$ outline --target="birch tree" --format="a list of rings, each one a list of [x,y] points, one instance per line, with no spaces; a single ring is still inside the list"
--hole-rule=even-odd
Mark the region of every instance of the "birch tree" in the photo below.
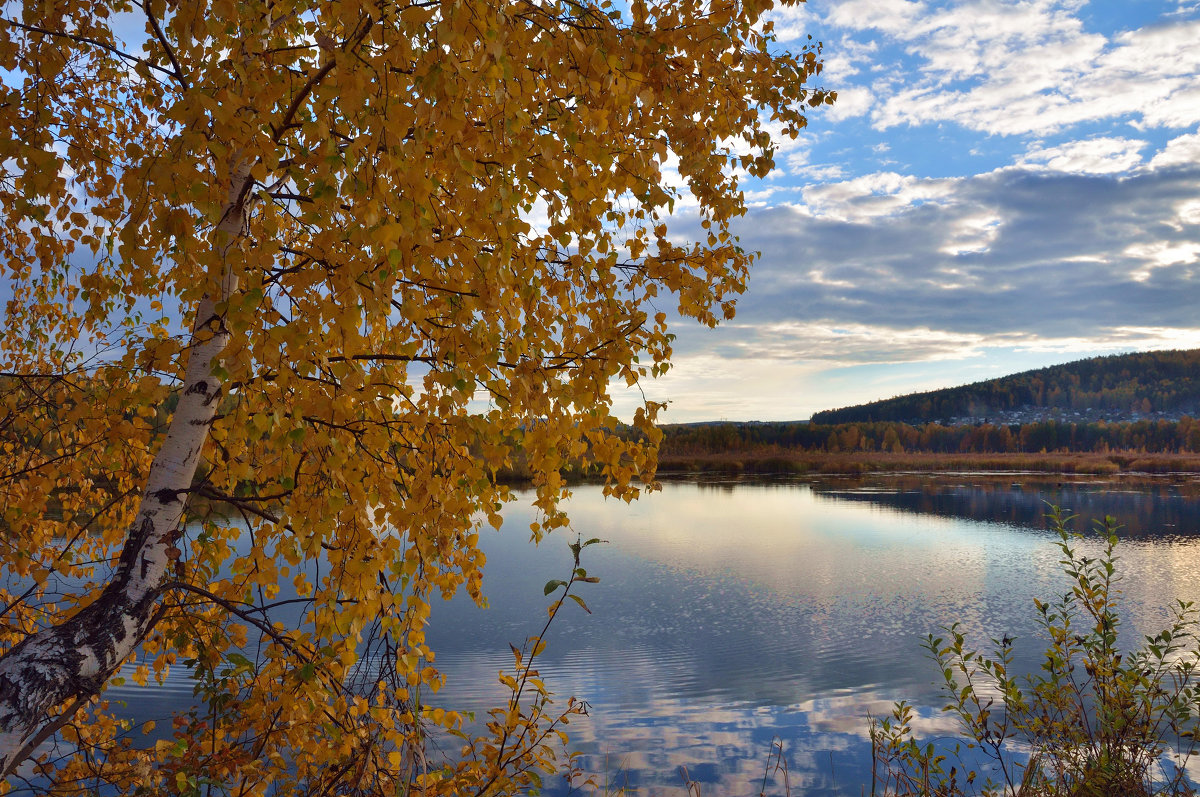
[[[752,258],[728,231],[744,206],[737,179],[770,171],[776,135],[796,136],[807,110],[834,98],[806,84],[820,69],[817,47],[783,53],[762,19],[768,0],[612,4],[606,0],[479,0],[211,2],[24,0],[0,11],[0,255],[9,295],[0,354],[0,564],[0,760],[10,787],[25,779],[47,792],[75,793],[84,779],[127,791],[217,793],[498,793],[528,786],[575,703],[501,706],[482,730],[421,701],[441,680],[424,637],[431,601],[462,590],[481,600],[480,531],[514,495],[496,476],[520,458],[529,468],[538,516],[533,539],[565,524],[563,466],[586,459],[606,478],[605,493],[629,500],[654,479],[657,405],[646,402],[619,436],[610,390],[664,373],[672,355],[667,310],[709,325],[731,316]],[[177,716],[172,734],[152,743],[105,702],[104,689],[125,664],[141,682],[162,679],[171,667],[190,667],[208,711]],[[436,767],[425,758],[424,735],[438,729],[463,734],[463,750]],[[686,196],[704,227],[700,241],[673,235],[673,203]],[[512,675],[544,697],[525,657]],[[272,609],[286,586],[293,623]]]

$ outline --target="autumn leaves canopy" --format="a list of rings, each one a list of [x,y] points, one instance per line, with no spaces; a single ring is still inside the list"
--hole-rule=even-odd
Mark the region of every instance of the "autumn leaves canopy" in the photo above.
[[[610,391],[667,370],[669,312],[711,323],[730,315],[751,260],[728,231],[743,208],[737,177],[771,169],[773,136],[797,134],[806,108],[832,99],[805,84],[819,69],[816,50],[785,54],[772,40],[763,2],[334,2],[96,3],[64,0],[7,5],[0,23],[0,205],[0,256],[11,295],[0,357],[3,608],[0,638],[0,747],[7,769],[49,791],[73,792],[84,775],[121,787],[188,792],[209,783],[229,792],[395,793],[406,784],[433,793],[519,789],[550,756],[552,718],[516,700],[485,729],[423,704],[440,680],[424,637],[430,601],[461,589],[481,595],[479,531],[513,495],[493,477],[519,455],[532,471],[540,515],[534,537],[563,524],[561,465],[586,454],[619,497],[633,497],[654,469],[653,403],[626,419],[641,434],[617,436]],[[148,736],[128,732],[96,690],[131,656],[140,680],[189,663],[203,708]],[[434,762],[423,743],[433,725],[464,734],[468,754]],[[66,669],[59,687],[35,677],[50,649]]]

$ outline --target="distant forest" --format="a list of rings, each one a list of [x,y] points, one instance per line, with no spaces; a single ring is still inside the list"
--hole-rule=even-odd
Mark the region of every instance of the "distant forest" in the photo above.
[[[1200,453],[1200,420],[1186,416],[1178,420],[1151,420],[1079,423],[1050,420],[1018,424],[947,425],[930,423],[916,425],[883,421],[837,424],[797,423],[729,423],[664,426],[660,457],[665,461],[708,456],[721,453],[770,450],[825,454],[864,452],[913,453],[1004,453],[1095,452]]]
[[[1181,417],[1200,415],[1200,349],[1163,351],[1098,357],[948,389],[908,395],[815,414],[811,423],[820,426],[832,424],[886,422],[919,425],[931,422],[972,425],[975,421],[1032,420],[1037,416],[1074,416],[1091,421],[1123,419],[1134,420],[1148,415]],[[1079,433],[1090,439],[1093,432]],[[1049,436],[1056,439],[1061,431]]]

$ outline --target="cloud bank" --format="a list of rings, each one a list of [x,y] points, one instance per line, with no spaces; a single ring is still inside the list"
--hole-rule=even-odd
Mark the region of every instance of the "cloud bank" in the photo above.
[[[1078,0],[811,0],[770,14],[781,41],[806,42],[808,33],[825,42],[822,85],[839,91],[839,101],[830,112],[813,112],[806,134],[778,151],[779,170],[765,181],[745,183],[751,210],[736,229],[745,247],[762,253],[735,320],[714,332],[677,324],[676,369],[652,394],[680,399],[676,420],[715,418],[802,418],[807,412],[1117,351],[1200,347],[1200,45],[1200,3],[1095,5]]]

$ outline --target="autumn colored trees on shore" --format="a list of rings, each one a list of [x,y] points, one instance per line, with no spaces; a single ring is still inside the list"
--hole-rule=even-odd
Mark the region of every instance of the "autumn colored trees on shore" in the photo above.
[[[1152,420],[1082,423],[1054,420],[1008,425],[991,423],[950,425],[931,423],[917,425],[895,422],[872,422],[837,424],[801,423],[769,423],[677,425],[664,427],[663,457],[719,453],[768,447],[814,453],[888,452],[893,453],[1036,453],[1049,452],[1104,453],[1122,451],[1157,453],[1200,453],[1200,420],[1186,416],[1178,420]]]

